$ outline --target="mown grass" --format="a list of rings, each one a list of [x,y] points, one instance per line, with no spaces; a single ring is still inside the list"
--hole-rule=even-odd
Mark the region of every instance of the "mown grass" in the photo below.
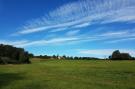
[[[0,65],[0,89],[135,89],[135,61],[113,61],[93,60],[89,60],[91,61],[85,60],[46,60],[32,59],[32,64],[16,65]]]

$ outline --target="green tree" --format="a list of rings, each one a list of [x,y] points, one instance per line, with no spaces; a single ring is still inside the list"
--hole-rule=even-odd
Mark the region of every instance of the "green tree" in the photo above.
[[[18,63],[30,63],[29,58],[29,53],[24,50],[25,49],[20,48],[12,47],[14,46],[0,44],[0,63],[4,63],[2,64],[7,63],[13,63],[11,64]]]

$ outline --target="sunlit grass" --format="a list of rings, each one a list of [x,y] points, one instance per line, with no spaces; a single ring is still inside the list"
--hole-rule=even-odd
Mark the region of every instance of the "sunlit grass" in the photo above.
[[[32,59],[32,64],[16,65],[0,65],[0,89],[135,89],[135,61],[112,61],[92,60],[91,61],[85,60],[46,60]]]

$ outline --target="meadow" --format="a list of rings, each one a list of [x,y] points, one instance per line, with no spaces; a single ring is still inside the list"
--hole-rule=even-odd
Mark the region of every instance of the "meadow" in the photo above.
[[[30,59],[32,60],[32,64],[10,65],[12,64],[6,65],[0,65],[0,89],[135,89],[135,61],[117,61],[97,60],[48,60],[34,59]]]

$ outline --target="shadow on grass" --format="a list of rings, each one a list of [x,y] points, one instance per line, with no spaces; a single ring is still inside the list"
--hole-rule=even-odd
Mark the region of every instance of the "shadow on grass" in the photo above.
[[[19,80],[24,79],[23,75],[22,77],[21,74],[17,73],[0,73],[0,89],[5,87],[6,86],[10,85],[12,82]]]

